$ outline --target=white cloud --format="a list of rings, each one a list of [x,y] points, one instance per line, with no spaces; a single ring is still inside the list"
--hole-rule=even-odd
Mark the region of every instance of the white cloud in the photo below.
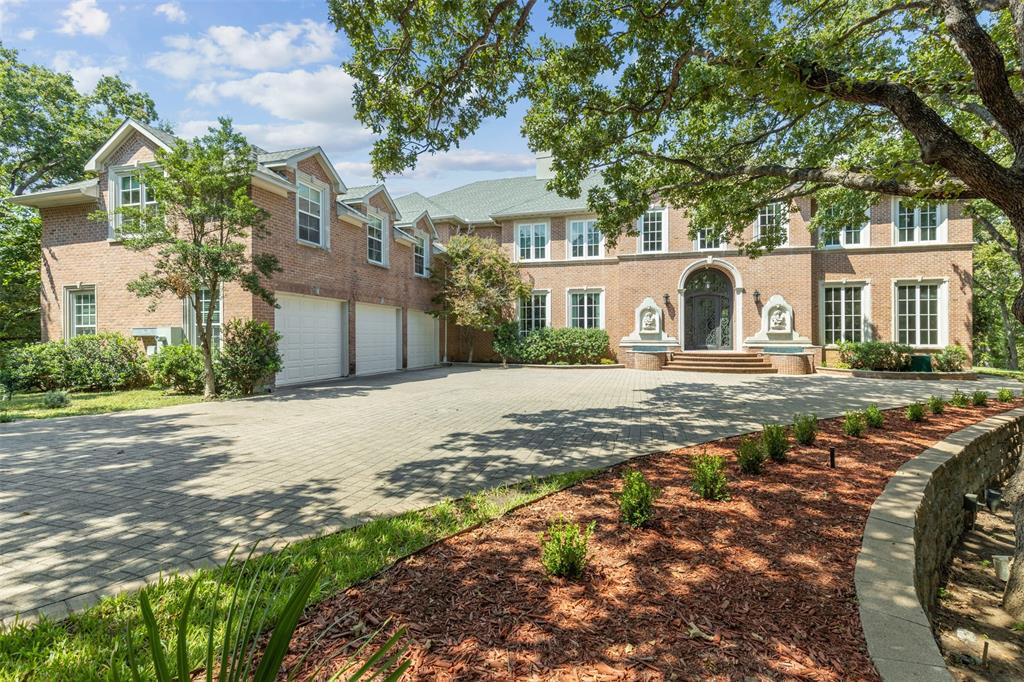
[[[16,13],[12,11],[13,7],[24,4],[24,0],[0,0],[0,28],[7,21],[12,20]]]
[[[179,3],[175,2],[167,2],[158,5],[154,8],[154,12],[165,17],[168,21],[176,23],[185,23],[187,19],[186,13]]]
[[[243,123],[235,121],[234,127],[252,143],[268,150],[278,150],[317,145],[325,147],[330,155],[331,151],[343,152],[357,148],[366,148],[367,137],[357,139],[350,137],[338,139],[338,130],[333,124],[318,122],[293,122]],[[179,122],[175,127],[176,132],[183,137],[189,138],[205,134],[211,125],[216,125],[216,121],[211,119],[196,119]]]
[[[102,36],[108,31],[110,24],[109,15],[97,6],[96,0],[72,0],[62,13],[64,23],[57,29],[60,33],[71,35],[86,34],[84,35]]]
[[[98,82],[103,76],[118,75],[128,67],[127,60],[123,57],[115,57],[102,64],[97,64],[92,58],[73,51],[61,51],[56,53],[53,59],[52,66],[57,71],[70,74],[74,80],[77,88],[83,92],[89,92],[93,90]]]
[[[458,171],[478,171],[519,172],[535,169],[536,160],[534,156],[527,154],[514,154],[466,148],[459,148],[446,153],[421,158],[416,168],[410,175],[414,176],[418,174],[434,177],[442,173]]]
[[[241,71],[265,71],[321,62],[333,58],[338,39],[335,33],[326,26],[309,19],[298,23],[263,25],[253,32],[237,26],[212,26],[199,36],[180,35],[167,37],[163,40],[171,50],[154,54],[147,61],[147,66],[175,79],[188,79],[198,76],[208,78],[212,76],[235,75]]]
[[[17,36],[20,40],[29,41],[33,40],[37,34],[37,29],[24,29],[18,33]]]

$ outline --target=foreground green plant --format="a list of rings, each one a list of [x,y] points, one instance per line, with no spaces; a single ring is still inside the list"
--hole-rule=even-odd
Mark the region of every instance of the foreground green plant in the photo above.
[[[749,436],[744,436],[740,441],[737,447],[736,452],[737,461],[742,472],[749,474],[757,474],[762,471],[765,458],[765,452],[760,440]]]
[[[47,409],[56,409],[66,407],[71,404],[71,398],[69,392],[61,390],[47,391],[42,398],[42,406]]]
[[[930,412],[935,415],[943,414],[945,410],[946,402],[943,398],[933,395],[928,399],[927,404]]]
[[[510,510],[588,478],[594,471],[561,474],[512,486],[500,487],[425,509],[383,518],[334,534],[295,543],[276,553],[250,559],[247,571],[275,569],[281,577],[283,592],[253,591],[256,608],[269,612],[268,625],[275,623],[286,602],[283,596],[297,584],[301,571],[319,562],[324,566],[322,576],[308,599],[314,604],[372,576],[399,559],[441,539],[503,515]],[[93,672],[98,679],[129,675],[126,649],[118,640],[127,631],[139,647],[148,634],[139,618],[140,592],[128,592],[102,601],[59,622],[44,618],[36,623],[16,623],[0,629],[0,680],[57,680],[80,679],[82,670]],[[196,582],[196,602],[190,613],[185,645],[191,661],[206,655],[210,620],[215,624],[215,641],[222,641],[231,597],[218,587],[239,579],[240,564],[199,571],[193,577],[169,576],[147,588],[162,637],[176,642],[180,626],[175,615],[182,612],[188,592]],[[154,674],[148,671],[142,678],[151,680]]]
[[[970,403],[970,398],[958,389],[955,389],[948,403],[959,408],[967,407]]]
[[[872,428],[882,428],[884,425],[884,414],[876,404],[870,404],[864,411],[864,417],[868,426]]]
[[[866,427],[866,421],[863,413],[858,411],[849,411],[844,414],[843,428],[844,434],[854,437],[858,437],[862,435]]]
[[[905,415],[908,420],[914,422],[919,422],[924,419],[925,407],[921,402],[910,403],[906,408]]]
[[[816,414],[810,413],[808,414],[799,414],[794,416],[794,422],[793,427],[794,435],[798,443],[802,445],[812,445],[816,440],[818,425]]]
[[[619,496],[620,516],[623,522],[630,526],[637,528],[644,526],[654,518],[654,502],[660,494],[660,490],[651,485],[647,480],[643,473],[637,470],[628,470],[623,475],[623,489]]]
[[[691,465],[692,487],[703,499],[715,501],[723,501],[729,499],[727,480],[724,471],[724,461],[721,456],[704,453],[693,456]]]
[[[971,398],[971,402],[973,406],[985,406],[987,403],[989,395],[987,391],[977,390],[972,393]]]
[[[785,460],[785,456],[790,446],[785,427],[777,424],[764,424],[761,439],[761,443],[766,455],[776,462],[781,462]]]
[[[587,561],[588,545],[596,524],[592,522],[583,530],[575,523],[561,517],[549,523],[546,534],[542,534],[542,564],[549,575],[568,578],[574,580],[580,578],[585,571]]]
[[[1000,388],[997,393],[997,399],[1001,402],[1010,402],[1014,400],[1014,395],[1012,390],[1008,388]]]

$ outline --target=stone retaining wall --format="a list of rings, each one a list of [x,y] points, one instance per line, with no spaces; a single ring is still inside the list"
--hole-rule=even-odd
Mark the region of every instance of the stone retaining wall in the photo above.
[[[988,419],[957,432],[901,466],[871,508],[855,570],[855,580],[862,626],[870,654],[883,680],[951,680],[932,633],[929,614],[935,602],[940,576],[965,528],[967,516],[963,508],[963,495],[970,493],[981,494],[987,485],[1005,480],[1012,472],[1024,448],[1024,407]]]

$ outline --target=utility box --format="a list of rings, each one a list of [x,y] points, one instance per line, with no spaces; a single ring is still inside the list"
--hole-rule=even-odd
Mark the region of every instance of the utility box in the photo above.
[[[145,348],[148,355],[153,355],[163,348],[169,345],[178,345],[184,342],[185,338],[183,327],[173,326],[161,326],[159,327],[133,328],[131,331],[132,336],[141,340]]]
[[[919,372],[933,372],[931,355],[925,354],[920,355],[911,355],[910,371]]]

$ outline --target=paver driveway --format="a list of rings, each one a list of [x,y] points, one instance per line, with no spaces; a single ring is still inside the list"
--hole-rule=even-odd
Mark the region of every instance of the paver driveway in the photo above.
[[[487,369],[463,367],[357,379],[248,400],[0,425],[0,619],[41,612],[57,615],[165,572],[221,560],[237,542],[245,546],[259,538],[292,539],[352,525],[372,514],[389,514],[480,488],[567,469],[603,466],[648,451],[699,442],[751,430],[767,419],[789,419],[794,412],[812,410],[824,417],[873,402],[889,407],[953,388],[946,383],[852,379],[820,376],[751,378],[624,370]]]

